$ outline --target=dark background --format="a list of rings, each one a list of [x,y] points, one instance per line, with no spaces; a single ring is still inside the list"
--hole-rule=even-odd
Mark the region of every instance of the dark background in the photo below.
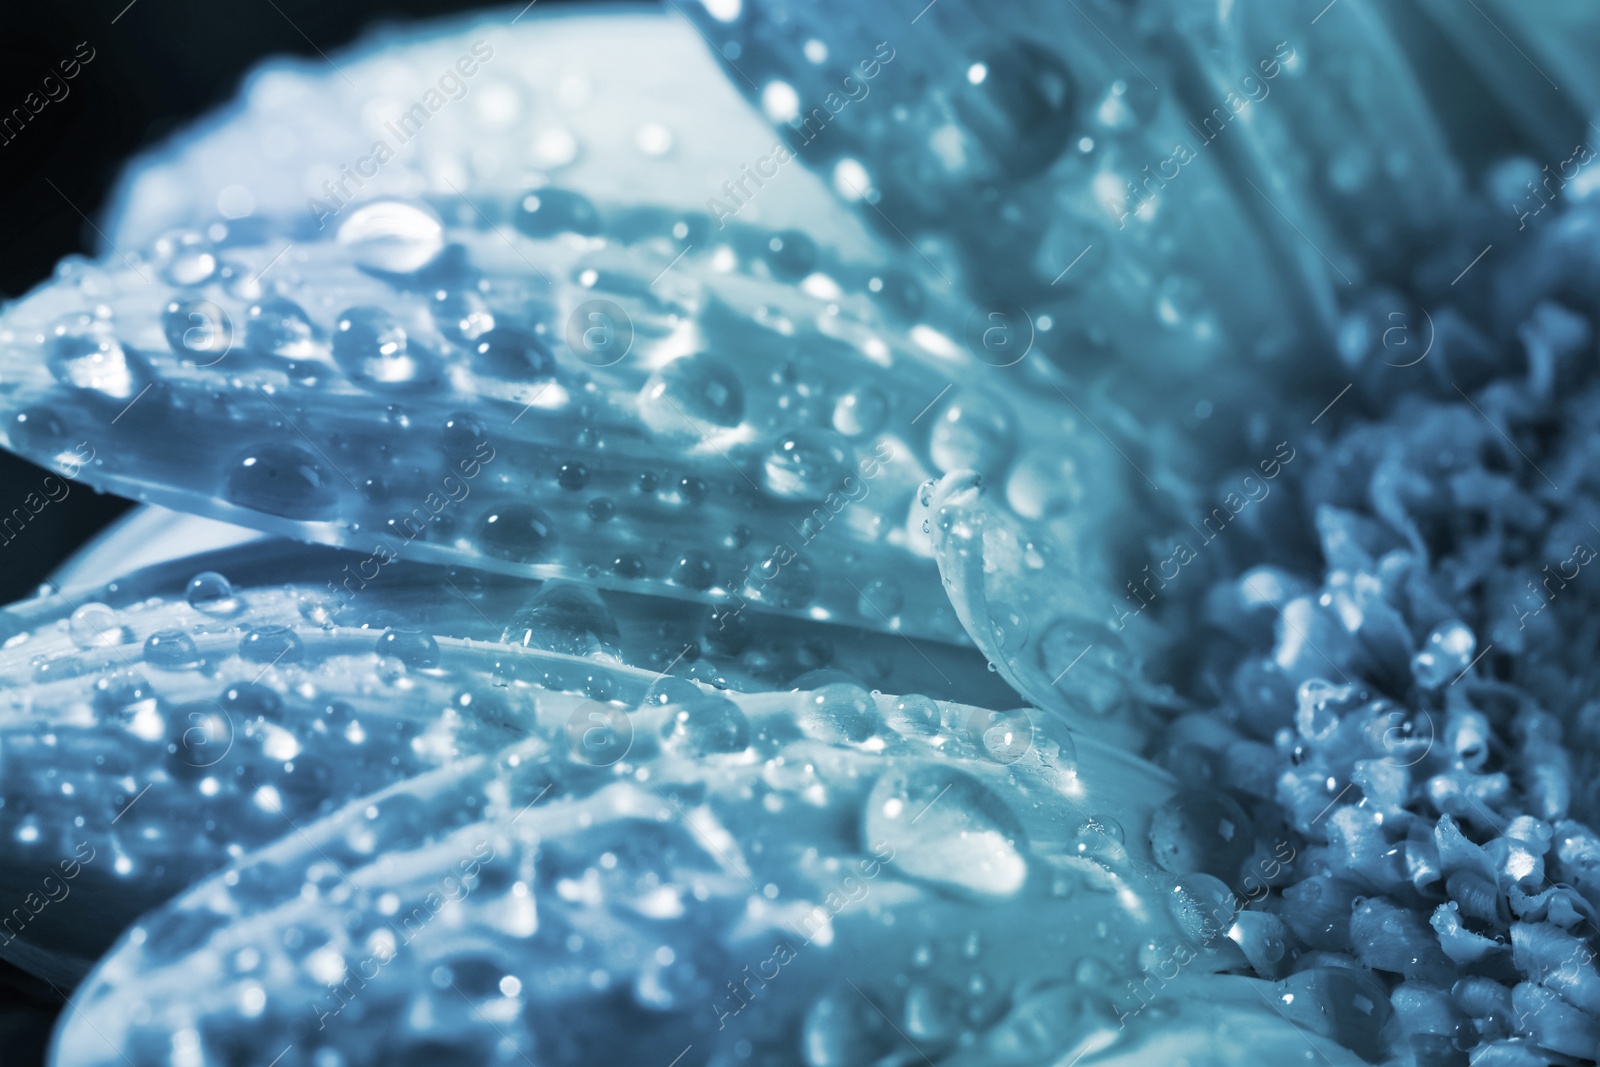
[[[102,211],[115,179],[128,157],[156,143],[235,94],[244,73],[269,54],[332,55],[377,21],[403,22],[498,5],[441,0],[141,0],[68,0],[43,2],[0,1],[0,115],[8,114],[85,41],[95,56],[68,84],[68,96],[49,103],[8,143],[0,144],[0,301],[22,295],[48,278],[57,262],[70,253],[94,254]],[[30,595],[55,566],[129,507],[128,502],[76,485],[66,499],[39,512],[16,539],[0,547],[0,605]],[[32,1067],[44,1061],[44,1048],[61,1000],[48,986],[0,963],[0,1067]],[[0,451],[0,513],[39,487],[45,470]],[[538,0],[544,8],[563,0]]]

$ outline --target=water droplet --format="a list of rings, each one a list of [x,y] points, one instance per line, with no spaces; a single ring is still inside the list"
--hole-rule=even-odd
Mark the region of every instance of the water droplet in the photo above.
[[[565,189],[546,187],[525,196],[518,206],[514,219],[516,228],[530,237],[547,238],[565,232],[587,235],[599,234],[601,227],[599,215],[592,203],[582,195]]]
[[[77,647],[87,649],[116,646],[124,643],[130,638],[116,611],[103,603],[91,602],[81,606],[74,611],[68,621],[68,635]]]
[[[835,404],[832,419],[834,430],[848,437],[857,437],[875,434],[886,424],[889,413],[889,402],[880,391],[870,386],[857,386],[840,396]]]
[[[555,580],[545,582],[513,617],[502,636],[504,643],[582,657],[595,657],[620,660],[621,636],[616,619],[599,595],[589,586],[574,581]]]
[[[544,512],[530,504],[511,504],[484,515],[479,523],[477,532],[479,541],[484,551],[495,557],[521,563],[532,563],[541,560],[552,548],[556,539],[555,525]]]
[[[79,389],[98,393],[115,400],[129,401],[143,386],[121,343],[108,332],[97,331],[89,334],[64,333],[56,337],[50,346],[48,365],[55,377],[64,384]]]
[[[183,233],[161,237],[154,245],[155,257],[161,265],[159,269],[162,276],[169,284],[182,287],[200,286],[211,279],[218,269],[218,262],[208,242],[197,233]]]
[[[155,632],[148,637],[144,645],[144,660],[153,666],[169,670],[180,670],[192,668],[200,664],[201,660],[195,641],[182,631],[169,629]]]
[[[410,339],[405,329],[393,315],[379,307],[357,307],[346,310],[339,318],[333,340],[333,356],[338,365],[352,381],[362,384],[385,386],[407,386],[431,380],[435,372],[434,355]]]
[[[231,349],[233,342],[232,322],[226,311],[211,301],[203,300],[171,301],[164,311],[163,322],[164,333],[173,352],[199,366],[209,366],[222,358]]]
[[[872,620],[880,620],[886,617],[893,618],[903,606],[903,593],[899,584],[892,578],[874,578],[861,587],[857,611],[865,618]]]
[[[766,258],[774,276],[782,281],[796,281],[811,273],[815,268],[818,256],[816,243],[800,231],[789,230],[774,235],[769,239]]]
[[[696,549],[689,549],[680,557],[673,570],[673,581],[692,589],[701,590],[709,589],[716,581],[716,565],[706,553]]]
[[[801,728],[810,736],[833,743],[861,743],[876,734],[880,722],[875,703],[869,693],[853,680],[825,680],[849,678],[838,671],[826,670],[811,673],[795,680],[790,688],[811,691],[804,694],[797,716]]]
[[[874,787],[866,803],[862,838],[869,843],[886,842],[894,849],[894,865],[912,877],[982,896],[1007,897],[1022,889],[1028,872],[1022,828],[1015,815],[998,796],[970,776],[946,767],[929,765],[887,771]]]
[[[413,668],[433,668],[439,665],[441,653],[437,642],[433,636],[420,630],[405,628],[392,628],[385,631],[375,644],[378,655],[392,657]]]
[[[892,1033],[880,1008],[856,990],[846,989],[838,993],[821,996],[808,1010],[802,1027],[801,1046],[807,1067],[862,1067],[879,1062],[890,1054]]]
[[[432,210],[420,205],[394,200],[379,200],[361,206],[353,211],[339,227],[336,238],[357,264],[372,270],[395,274],[410,274],[430,264],[444,248],[444,231],[440,219]]]
[[[1152,816],[1150,840],[1156,862],[1165,870],[1178,874],[1202,872],[1231,883],[1238,877],[1241,864],[1249,854],[1254,841],[1254,831],[1250,820],[1238,803],[1224,793],[1204,790],[1178,793],[1164,801]]]
[[[295,302],[286,298],[273,298],[251,306],[246,326],[246,348],[255,355],[295,362],[313,359],[318,356],[316,330],[306,312]]]
[[[444,423],[441,434],[441,444],[447,456],[453,459],[467,459],[476,453],[479,446],[487,440],[488,432],[481,419],[470,413],[458,412],[451,415]]]
[[[998,475],[1012,455],[1015,444],[1015,419],[1009,409],[999,400],[985,393],[965,389],[954,394],[932,426],[929,441],[929,456],[943,472],[969,468],[990,477]]]
[[[749,746],[749,722],[741,708],[727,697],[704,689],[688,680],[664,676],[651,685],[643,701],[644,707],[664,707],[669,709],[669,718],[661,734],[668,745],[688,755],[742,752]]]
[[[242,605],[230,581],[224,576],[216,572],[209,571],[196,574],[186,585],[185,599],[189,606],[202,613],[216,617],[226,617],[239,611]]]
[[[495,327],[495,317],[482,295],[471,289],[440,289],[433,294],[430,309],[435,325],[443,335],[455,342],[469,347]]]
[[[563,463],[559,469],[557,479],[559,485],[564,489],[571,491],[580,491],[588,485],[590,477],[589,469],[584,464],[575,462]]]
[[[1169,910],[1183,933],[1193,944],[1205,944],[1224,934],[1232,925],[1240,907],[1240,901],[1222,881],[1207,874],[1197,873],[1183,876],[1170,893]]]
[[[587,513],[592,521],[599,523],[610,521],[614,517],[616,509],[615,503],[607,497],[596,497],[589,502],[586,508]]]
[[[482,335],[471,348],[473,368],[482,375],[518,381],[535,380],[552,377],[556,368],[555,359],[546,345],[531,334],[509,327],[495,327]]]
[[[700,436],[738,425],[744,414],[744,390],[738,377],[727,365],[707,353],[678,358],[657,369],[646,382],[640,393],[640,416],[652,430],[662,434]]]
[[[284,664],[298,662],[302,657],[303,647],[301,639],[290,626],[268,625],[251,628],[240,641],[239,654],[245,659],[262,664]]]
[[[953,99],[959,116],[991,156],[1000,175],[1014,180],[1029,177],[1045,169],[1064,151],[1077,126],[1077,91],[1069,68],[1057,54],[1035,42],[1018,38],[991,46],[978,57],[986,75],[975,85],[963,76],[961,90]]]
[[[338,495],[326,473],[316,458],[298,446],[283,444],[262,444],[248,451],[236,461],[227,481],[226,494],[229,500],[240,507],[293,519],[308,520],[328,518],[336,508]]]
[[[765,486],[770,493],[783,499],[817,501],[840,489],[849,473],[846,463],[846,452],[832,432],[814,429],[802,429],[781,439],[768,453],[763,466]]]

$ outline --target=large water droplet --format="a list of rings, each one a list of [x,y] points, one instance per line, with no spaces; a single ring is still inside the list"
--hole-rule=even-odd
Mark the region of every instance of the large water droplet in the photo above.
[[[640,393],[640,415],[650,428],[661,434],[700,436],[738,425],[743,416],[745,402],[743,386],[731,368],[711,355],[702,353],[676,359],[657,369],[646,382]]]
[[[396,274],[408,274],[419,270],[434,260],[444,248],[444,233],[441,221],[429,208],[401,201],[381,200],[363,205],[353,211],[339,227],[336,240],[346,248],[356,263],[373,270]]]
[[[545,583],[512,618],[501,639],[504,643],[575,656],[620,659],[621,635],[614,615],[593,589],[581,583],[554,579]]]
[[[328,476],[316,458],[298,446],[274,443],[260,445],[247,452],[237,460],[227,480],[226,495],[231,502],[241,507],[294,519],[307,520],[326,518],[335,510],[339,498]]]
[[[225,576],[213,571],[206,571],[196,575],[186,584],[185,601],[194,609],[208,615],[219,617],[230,616],[240,610],[241,604],[231,583]]]
[[[384,386],[406,386],[430,380],[435,370],[433,355],[412,340],[397,319],[386,310],[375,307],[356,307],[345,311],[339,318],[333,340],[333,355],[339,366],[354,382]]]
[[[1154,856],[1158,864],[1168,871],[1179,874],[1204,872],[1231,884],[1238,878],[1240,865],[1249,854],[1253,841],[1253,829],[1250,819],[1236,801],[1220,792],[1206,790],[1178,793],[1161,804],[1152,817],[1150,839]]]
[[[928,765],[889,771],[876,784],[866,802],[862,839],[876,851],[881,841],[893,849],[895,866],[910,876],[977,895],[1007,897],[1021,890],[1028,874],[1021,824],[1001,799],[972,777],[946,767]]]
[[[982,54],[980,63],[967,71],[965,81],[970,87],[955,97],[956,109],[978,140],[989,151],[1002,175],[1015,180],[1029,177],[1048,167],[1064,150],[1076,127],[1076,88],[1068,66],[1058,55],[1037,43],[1019,38],[993,45]],[[971,71],[981,68],[983,76],[974,82]]]

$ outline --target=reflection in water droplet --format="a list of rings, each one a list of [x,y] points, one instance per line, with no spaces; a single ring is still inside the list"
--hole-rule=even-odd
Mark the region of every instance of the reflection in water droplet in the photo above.
[[[738,425],[744,414],[745,396],[739,377],[729,366],[711,355],[703,353],[676,359],[657,369],[640,390],[639,413],[651,429],[661,434],[700,436]]]
[[[894,849],[894,864],[906,874],[947,887],[986,896],[1008,897],[1021,889],[1028,874],[1021,823],[1001,799],[972,777],[947,767],[928,765],[886,772],[873,789],[866,803],[862,837],[869,843],[886,842]]]
[[[385,273],[408,274],[419,270],[434,260],[444,248],[443,226],[437,215],[424,206],[395,200],[382,200],[365,204],[354,210],[338,227],[337,240],[360,266]]]

